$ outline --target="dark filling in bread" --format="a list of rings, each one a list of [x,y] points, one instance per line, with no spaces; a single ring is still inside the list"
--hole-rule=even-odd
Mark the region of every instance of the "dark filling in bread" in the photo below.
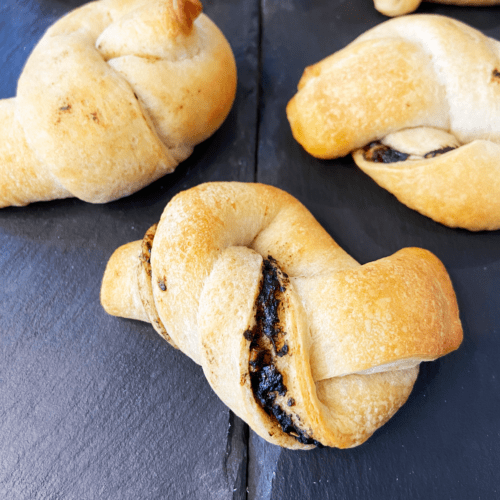
[[[287,355],[289,350],[285,338],[286,334],[281,327],[279,321],[279,309],[282,295],[288,282],[288,276],[279,269],[275,260],[270,255],[263,263],[261,288],[256,303],[256,325],[250,330],[244,332],[245,338],[250,341],[250,351],[249,372],[254,396],[266,413],[277,421],[284,432],[294,437],[300,442],[307,445],[315,445],[321,447],[322,445],[302,430],[296,427],[293,422],[292,415],[287,413],[276,401],[277,396],[286,396],[287,389],[283,382],[283,377],[276,367],[274,359]],[[288,407],[295,404],[294,398],[288,398]]]
[[[440,155],[448,152],[455,149],[455,148],[450,146],[448,147],[447,147],[432,151],[424,155],[425,160],[426,159],[433,158]]]
[[[380,163],[391,163],[395,162],[404,161],[408,158],[409,155],[390,148],[389,146],[384,145],[379,142],[373,142],[364,148],[364,158],[369,161]]]
[[[144,269],[148,277],[152,276],[151,260],[150,262],[153,242],[157,227],[156,223],[147,230],[147,231],[142,241],[140,260],[142,261]]]
[[[149,278],[153,278],[152,277],[151,255],[153,243],[157,228],[158,224],[153,224],[147,231],[142,241],[141,251],[140,258],[144,270]],[[167,287],[164,279],[159,278],[157,282],[158,286],[162,291],[166,291]]]
[[[388,146],[383,144],[379,141],[375,141],[366,146],[363,153],[365,160],[380,163],[393,163],[407,160],[410,155],[393,149]],[[428,159],[433,158],[441,154],[444,154],[456,148],[453,147],[446,147],[426,153],[422,158]]]
[[[152,302],[152,275],[151,256],[154,239],[158,224],[154,224],[146,232],[141,245],[140,262],[142,271],[146,274],[148,282],[148,288],[150,289],[151,299]],[[148,317],[158,333],[162,336],[174,347],[176,347],[174,343],[168,334],[156,310],[153,311],[146,306],[146,303],[144,303]],[[157,282],[158,287],[164,292],[167,290],[165,279],[160,278]],[[141,298],[144,300],[141,293]]]

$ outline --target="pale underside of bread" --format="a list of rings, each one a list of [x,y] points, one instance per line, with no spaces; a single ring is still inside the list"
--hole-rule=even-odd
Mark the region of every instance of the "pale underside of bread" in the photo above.
[[[236,68],[231,48],[221,32],[207,16],[200,14],[197,0],[162,0],[142,1],[102,0],[89,3],[71,12],[49,28],[31,54],[19,79],[14,114],[8,118],[6,127],[23,130],[22,138],[28,150],[20,159],[41,177],[46,176],[68,195],[93,203],[103,203],[131,194],[169,172],[190,155],[194,146],[214,133],[229,113],[236,91]],[[32,191],[29,180],[16,182],[16,192],[0,192],[0,206],[21,205],[34,201],[51,199],[51,193],[39,188]],[[0,165],[0,173],[14,177],[20,169],[14,157]]]
[[[360,153],[354,153],[354,160],[363,170],[407,205],[444,224],[473,230],[500,229],[500,212],[498,208],[500,197],[500,164],[494,160],[500,140],[500,43],[457,21],[440,16],[414,15],[388,21],[366,32],[345,48],[305,70],[299,83],[298,92],[287,105],[287,113],[294,136],[308,152],[319,158],[334,158],[342,156],[403,130],[419,132],[422,128],[433,128],[453,136],[458,144],[458,148],[435,157],[431,155],[416,161],[399,162],[392,165],[363,160]]]
[[[462,336],[457,304],[449,277],[440,261],[429,252],[419,249],[406,249],[377,262],[361,266],[340,248],[300,203],[282,191],[263,185],[232,183],[213,183],[199,186],[176,196],[165,209],[152,244],[151,259],[154,303],[162,323],[176,346],[202,366],[209,382],[221,399],[266,440],[289,448],[308,448],[319,442],[327,446],[348,447],[360,444],[395,413],[408,397],[418,372],[418,364],[445,354],[457,348]],[[270,417],[258,403],[252,385],[250,364],[252,340],[249,333],[255,329],[258,321],[257,304],[263,278],[263,261],[275,260],[283,289],[279,296],[279,322],[288,351],[284,356],[274,356],[273,363],[283,378],[286,394],[278,398],[280,406],[289,415],[295,426],[290,435],[282,431],[276,420]],[[138,293],[118,294],[114,291],[139,287],[134,271],[117,273],[122,266],[137,268],[137,263],[122,258],[118,249],[111,258],[103,280],[101,302],[108,312],[120,316],[129,308],[128,303]],[[137,262],[140,253],[140,242],[134,242]],[[137,318],[144,320],[144,308]],[[303,442],[294,438],[298,433]]]

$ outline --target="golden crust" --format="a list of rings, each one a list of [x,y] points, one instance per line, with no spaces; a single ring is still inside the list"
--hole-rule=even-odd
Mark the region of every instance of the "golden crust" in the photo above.
[[[287,105],[287,114],[295,139],[312,155],[321,158],[332,158],[345,155],[367,143],[403,127],[426,125],[445,126],[442,104],[445,96],[444,89],[427,76],[431,70],[431,59],[427,56],[422,57],[421,51],[415,44],[404,40],[383,39],[352,44],[315,65],[306,69],[299,83],[299,91]]]
[[[35,199],[39,201],[70,197],[71,195],[57,180],[36,158],[26,142],[23,130],[15,118],[15,99],[0,100],[0,132],[2,139],[2,147],[0,147],[0,208],[8,206],[25,206]]]
[[[451,137],[459,146],[456,151],[392,164],[375,163],[363,157],[362,151],[354,153],[355,162],[369,175],[410,207],[446,225],[474,230],[500,229],[500,213],[498,205],[500,199],[499,166],[493,156],[500,143],[500,43],[455,20],[435,15],[414,15],[387,21],[366,32],[345,48],[305,70],[296,94],[287,105],[287,114],[294,137],[311,154],[320,158],[335,158],[357,150],[391,135],[404,131],[407,139],[433,129]],[[410,157],[410,151],[398,151]]]
[[[415,248],[406,248],[390,256],[354,269],[348,269],[325,275],[293,278],[293,280],[307,312],[311,339],[311,355],[313,376],[316,381],[353,373],[385,371],[396,366],[411,366],[425,360],[429,361],[450,352],[461,342],[462,334],[453,288],[447,273],[439,259],[426,250]]]
[[[142,241],[134,241],[119,247],[112,255],[107,264],[101,285],[100,298],[101,303],[108,314],[148,322],[150,321],[145,309],[143,303],[139,290],[139,285],[137,281],[137,267],[140,261],[141,245]],[[130,286],[131,282],[135,286]]]
[[[402,15],[407,14],[416,10],[419,6],[422,0],[374,0],[374,5],[376,9],[383,14],[390,17]]]
[[[356,446],[365,440],[406,401],[418,372],[418,364],[449,353],[461,345],[462,333],[457,303],[450,279],[441,262],[428,251],[414,248],[405,249],[387,258],[361,266],[338,246],[301,203],[284,192],[269,185],[234,183],[205,183],[175,196],[164,210],[153,241],[151,255],[153,300],[148,294],[148,308],[153,302],[159,317],[178,348],[202,366],[209,383],[222,400],[266,440],[285,447],[307,449],[317,443],[340,447]],[[102,302],[105,309],[115,314],[122,305],[112,302],[118,299],[112,287],[122,250],[118,249],[103,280]],[[259,378],[270,367],[276,375],[272,401],[281,424],[265,410],[265,393]],[[139,285],[133,272],[124,270],[120,274],[131,279],[127,285],[122,278],[116,286],[137,289]],[[261,317],[273,317],[274,334],[262,334]],[[264,299],[265,287],[271,283],[269,276],[275,276],[271,295]],[[123,268],[138,266],[123,258]]]
[[[376,9],[383,14],[390,17],[404,15],[413,12],[419,7],[422,0],[374,0],[374,4]],[[500,0],[425,0],[429,2],[456,5],[467,6],[488,6],[500,4]]]
[[[19,79],[14,115],[5,126],[20,130],[28,151],[19,161],[33,164],[29,167],[40,177],[46,176],[60,188],[54,197],[73,196],[92,203],[104,203],[133,193],[169,172],[190,155],[194,146],[214,133],[229,113],[236,92],[236,66],[230,46],[218,28],[202,13],[199,0],[130,0],[100,0],[76,9],[50,27],[31,54]],[[0,192],[0,205],[5,206],[51,198],[52,194],[30,189],[30,180],[14,178],[10,192]],[[13,159],[5,168],[24,177],[30,174]]]

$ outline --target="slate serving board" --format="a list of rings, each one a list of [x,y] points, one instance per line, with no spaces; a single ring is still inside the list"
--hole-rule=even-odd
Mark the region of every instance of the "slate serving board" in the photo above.
[[[219,25],[231,43],[237,60],[239,79],[236,103],[223,127],[174,172],[133,196],[105,205],[92,205],[73,199],[0,209],[0,499],[306,499],[409,498],[492,499],[500,496],[500,298],[500,232],[476,233],[446,228],[408,209],[356,168],[350,157],[325,162],[310,157],[292,138],[284,111],[304,68],[344,46],[363,31],[387,19],[374,10],[371,0],[204,0],[205,12]],[[140,237],[158,219],[166,203],[179,191],[211,180],[258,181],[282,187],[306,205],[342,247],[363,263],[391,254],[404,246],[419,246],[433,251],[446,265],[456,289],[466,339],[458,351],[438,361],[423,364],[415,387],[405,406],[365,444],[352,450],[323,449],[306,452],[283,451],[256,436],[218,400],[193,362],[166,344],[147,324],[106,316],[99,303],[100,282],[107,260],[117,246]],[[86,2],[79,0],[3,0],[0,6],[0,98],[13,97],[24,62],[46,28],[71,9]],[[473,9],[425,4],[418,11],[440,13],[463,21],[500,40],[500,8]]]

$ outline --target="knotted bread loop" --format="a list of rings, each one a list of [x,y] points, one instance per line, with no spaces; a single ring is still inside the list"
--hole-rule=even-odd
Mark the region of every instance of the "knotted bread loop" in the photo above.
[[[108,313],[152,322],[161,334],[203,367],[207,380],[222,400],[265,439],[281,446],[306,449],[316,445],[351,447],[363,442],[405,403],[417,376],[419,362],[432,360],[457,348],[463,338],[454,291],[443,264],[430,252],[414,248],[402,250],[390,257],[361,266],[335,243],[302,204],[278,188],[257,184],[233,183],[208,183],[178,194],[166,207],[157,227],[149,229],[143,242],[135,241],[117,249],[108,263],[101,288],[101,302]],[[140,291],[149,275],[150,291]]]
[[[374,0],[374,4],[376,9],[383,14],[390,17],[404,15],[413,12],[420,6],[422,0]],[[431,2],[463,6],[488,6],[500,4],[500,0],[427,0]]]
[[[305,70],[297,93],[288,104],[287,112],[294,137],[311,154],[320,158],[334,158],[351,153],[359,167],[408,206],[445,225],[473,230],[491,230],[500,228],[500,75],[500,43],[457,21],[442,16],[414,15],[386,21],[362,35],[345,48]]]
[[[103,203],[134,193],[172,170],[190,155],[196,145],[214,133],[227,116],[234,100],[236,87],[236,66],[230,46],[218,28],[201,11],[200,0],[101,0],[89,3],[73,11],[49,28],[31,54],[19,79],[16,98],[0,101],[0,121],[4,138],[0,147],[0,207],[73,196],[92,203]]]

